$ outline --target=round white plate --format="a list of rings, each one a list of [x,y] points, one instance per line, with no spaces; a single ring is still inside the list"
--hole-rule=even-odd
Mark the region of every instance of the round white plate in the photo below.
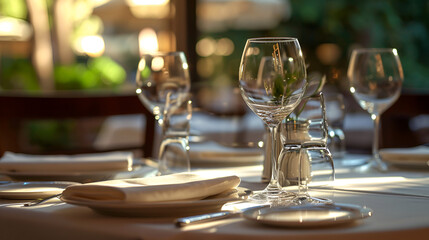
[[[107,180],[111,178],[122,171],[96,171],[94,172],[65,172],[63,173],[59,172],[55,173],[39,172],[0,172],[0,174],[6,175],[14,180],[19,181],[74,181],[83,183],[88,182]]]
[[[101,214],[113,216],[128,217],[180,217],[200,214],[219,211],[225,203],[235,201],[243,200],[251,193],[247,191],[241,190],[238,192],[230,192],[218,195],[215,197],[198,200],[181,201],[161,202],[142,203],[118,201],[93,201],[69,199],[63,196],[61,198],[62,201],[71,204],[88,207]]]
[[[75,182],[57,182],[18,182],[0,185],[0,198],[11,199],[34,199],[43,198],[62,193],[62,192],[68,185],[79,184]]]
[[[6,171],[4,172],[0,171],[0,174],[5,175],[16,181],[68,181],[84,183],[99,181],[108,180],[112,179],[116,176],[120,174],[125,176],[129,175],[133,176],[140,171],[141,166],[134,166],[131,171],[125,171],[121,170],[117,171],[99,171],[77,172],[10,172]]]
[[[226,147],[219,144],[215,142],[204,142],[202,143],[191,143],[190,148],[190,160],[192,163],[205,164],[240,164],[259,163],[263,161],[263,153],[261,149],[253,148]]]
[[[400,167],[418,167],[422,168],[429,169],[429,147],[425,146],[416,146],[418,147],[406,148],[391,148],[381,149],[379,153],[382,160],[393,165]]]
[[[407,167],[414,168],[429,169],[429,160],[423,160],[425,161],[417,160],[405,160],[407,161],[399,160],[386,160],[382,159],[386,162],[398,167]]]
[[[429,157],[426,159],[418,159],[420,158],[413,159],[409,159],[403,160],[405,159],[386,158],[382,158],[383,161],[397,167],[411,168],[422,169],[429,169]]]
[[[369,208],[348,204],[326,204],[324,205],[304,205],[285,207],[277,207],[257,209],[251,209],[243,213],[243,215],[246,219],[266,225],[282,227],[321,227],[349,223],[361,219],[369,217],[373,214],[373,211]]]

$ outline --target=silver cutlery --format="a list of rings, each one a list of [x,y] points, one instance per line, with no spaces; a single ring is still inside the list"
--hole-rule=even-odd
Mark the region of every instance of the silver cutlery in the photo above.
[[[33,201],[29,202],[23,204],[23,207],[30,207],[42,204],[47,202],[53,199],[58,198],[61,196],[61,192],[60,194],[57,194],[43,198],[37,199]]]
[[[174,223],[176,227],[181,227],[188,226],[193,224],[197,224],[209,222],[228,218],[236,216],[240,216],[246,211],[253,209],[268,207],[270,205],[256,205],[258,206],[253,206],[244,208],[240,210],[232,211],[223,211],[204,214],[191,216],[184,217],[175,219]]]

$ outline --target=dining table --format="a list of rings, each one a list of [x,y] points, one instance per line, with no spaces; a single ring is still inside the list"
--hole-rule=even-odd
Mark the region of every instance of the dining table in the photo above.
[[[23,207],[29,200],[0,199],[0,239],[77,239],[82,240],[107,239],[142,239],[146,240],[179,239],[290,239],[366,239],[426,239],[429,235],[429,167],[403,167],[391,166],[387,172],[372,170],[362,171],[361,166],[368,156],[348,154],[340,159],[334,159],[336,175],[331,187],[316,187],[309,190],[310,195],[328,198],[335,203],[352,204],[372,210],[367,218],[351,220],[344,223],[325,226],[270,226],[246,219],[239,214],[219,220],[179,227],[174,224],[175,217],[157,216],[142,217],[109,215],[97,212],[88,207],[70,204],[54,198],[44,203],[28,207]],[[264,189],[266,183],[261,182],[262,162],[258,161],[247,164],[194,166],[192,172],[202,171],[229,172],[241,177],[240,186],[254,191]],[[142,177],[150,173],[151,166],[143,166]]]

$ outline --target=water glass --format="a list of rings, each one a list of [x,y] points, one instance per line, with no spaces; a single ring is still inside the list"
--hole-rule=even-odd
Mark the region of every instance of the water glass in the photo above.
[[[315,96],[303,99],[296,109],[281,124],[280,130],[283,147],[279,157],[279,183],[285,191],[294,193],[295,195],[293,202],[297,204],[312,203],[326,203],[331,201],[328,199],[315,198],[309,195],[308,190],[308,186],[313,185],[330,185],[335,177],[333,161],[330,151],[327,147],[328,129],[323,94],[320,93]]]
[[[170,98],[170,95],[167,95],[164,111],[165,116],[162,128],[163,133],[159,150],[159,156],[158,175],[164,175],[179,172],[186,172],[190,171],[189,144],[190,121],[192,117],[192,102],[188,96],[182,96],[187,98],[185,99],[178,99]]]
[[[335,159],[336,158],[344,158],[346,150],[345,149],[345,134],[343,129],[345,114],[345,107],[344,102],[343,95],[339,93],[333,93],[329,94],[325,94],[326,116],[328,124],[328,148]]]
[[[178,51],[176,52],[155,52],[142,54],[138,66],[136,77],[136,83],[137,87],[136,92],[141,102],[148,110],[152,112],[159,126],[163,128],[164,122],[168,121],[165,109],[167,102],[167,95],[170,101],[174,101],[178,104],[180,99],[184,99],[189,94],[190,88],[190,79],[188,66],[185,54],[182,52]],[[169,104],[171,109],[175,104]],[[162,135],[161,140],[164,138]]]
[[[335,177],[333,162],[331,155],[328,149],[323,147],[314,147],[306,148],[295,146],[286,146],[282,151],[279,158],[280,160],[279,183],[287,192],[292,192],[296,195],[295,199],[295,203],[314,203],[329,202],[331,201],[328,199],[315,198],[309,195],[309,188],[316,187],[331,188]]]
[[[280,138],[284,146],[295,145],[305,147],[315,146],[320,147],[327,147],[327,137],[328,139],[327,131],[328,127],[325,115],[326,115],[325,111],[324,98],[322,92],[313,97],[305,98],[301,102],[288,117],[283,120],[280,130]]]

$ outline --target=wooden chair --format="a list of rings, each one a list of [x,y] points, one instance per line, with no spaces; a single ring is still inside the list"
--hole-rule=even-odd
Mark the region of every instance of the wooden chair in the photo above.
[[[43,94],[27,94],[5,93],[0,92],[0,157],[6,151],[33,154],[70,154],[133,150],[139,151],[141,156],[148,157],[152,156],[155,121],[153,115],[144,107],[135,94],[124,94],[126,95],[106,93],[78,93],[74,92]],[[126,146],[110,149],[98,149],[93,146],[93,139],[89,139],[89,146],[80,146],[75,148],[67,147],[36,149],[25,149],[22,145],[23,139],[28,138],[28,136],[23,135],[22,130],[23,122],[31,120],[44,120],[67,121],[73,119],[78,119],[102,118],[119,115],[129,115],[131,114],[143,114],[146,120],[146,124],[142,133],[144,139],[142,145]],[[83,131],[77,129],[71,131]]]

